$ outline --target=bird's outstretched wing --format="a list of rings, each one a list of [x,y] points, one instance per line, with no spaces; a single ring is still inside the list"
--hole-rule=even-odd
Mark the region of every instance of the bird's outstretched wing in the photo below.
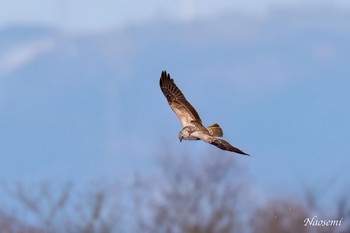
[[[162,71],[160,81],[160,87],[169,104],[173,111],[174,111],[184,127],[190,124],[194,121],[198,122],[198,123],[202,124],[201,120],[197,112],[194,108],[187,100],[181,91],[176,85],[174,81],[166,71]]]
[[[250,155],[237,148],[233,146],[228,142],[224,140],[214,137],[204,132],[198,131],[195,132],[191,133],[191,137],[192,136],[196,137],[219,148],[223,150],[225,150],[241,154],[249,156]]]

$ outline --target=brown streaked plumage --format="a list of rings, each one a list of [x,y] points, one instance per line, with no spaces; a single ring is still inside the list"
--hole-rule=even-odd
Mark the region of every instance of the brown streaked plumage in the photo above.
[[[201,119],[197,112],[194,108],[187,100],[181,91],[174,82],[174,81],[166,71],[162,71],[160,81],[160,87],[170,106],[177,116],[182,124],[183,128],[179,133],[179,137],[180,141],[185,140],[202,140],[215,146],[221,149],[245,155],[249,155],[248,154],[233,146],[225,140],[216,137],[223,137],[223,132],[221,128],[218,124],[214,124],[208,127],[207,128],[203,126]]]

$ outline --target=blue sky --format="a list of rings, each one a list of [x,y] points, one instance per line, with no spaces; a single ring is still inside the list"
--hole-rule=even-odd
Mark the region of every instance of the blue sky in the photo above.
[[[154,156],[165,146],[179,153],[188,153],[192,156],[199,156],[203,153],[218,153],[218,148],[199,142],[178,142],[177,135],[182,128],[160,91],[158,83],[161,70],[168,70],[191,103],[195,106],[206,124],[219,123],[224,129],[226,139],[254,156],[249,158],[224,152],[214,156],[234,156],[254,177],[257,189],[269,196],[271,191],[282,186],[281,192],[298,193],[305,185],[325,189],[329,187],[342,191],[350,176],[345,172],[350,161],[349,154],[350,111],[349,104],[349,32],[348,25],[350,8],[341,1],[303,4],[293,1],[282,5],[272,0],[263,5],[249,0],[244,6],[224,1],[214,4],[206,1],[180,4],[175,1],[167,4],[155,0],[144,6],[129,1],[117,4],[109,0],[97,6],[91,1],[66,1],[57,2],[35,1],[28,7],[18,0],[14,9],[8,1],[2,1],[0,24],[1,53],[0,58],[0,140],[3,144],[0,149],[0,179],[7,181],[33,181],[45,179],[56,181],[72,180],[77,182],[152,171]]]
[[[43,24],[56,27],[69,32],[86,32],[106,30],[125,26],[129,24],[138,23],[150,20],[162,19],[183,20],[204,18],[209,17],[229,11],[236,11],[244,14],[259,15],[259,16],[266,15],[271,9],[281,7],[308,7],[319,6],[332,7],[336,6],[341,8],[350,6],[347,0],[312,0],[307,2],[300,0],[293,1],[287,0],[282,2],[277,0],[257,1],[258,0],[236,1],[223,0],[214,2],[210,1],[182,0],[175,0],[166,2],[159,0],[153,0],[145,2],[132,0],[113,1],[113,0],[92,1],[72,0],[74,1],[64,0],[47,1],[43,0],[33,0],[29,6],[25,0],[2,0],[0,10],[0,26],[16,24]]]

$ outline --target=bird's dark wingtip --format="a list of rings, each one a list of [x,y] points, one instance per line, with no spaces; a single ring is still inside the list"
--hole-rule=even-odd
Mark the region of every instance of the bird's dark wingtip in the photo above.
[[[160,86],[162,86],[162,84],[163,80],[167,78],[167,73],[164,69],[161,73],[161,76],[159,82]]]
[[[244,152],[242,154],[250,157],[251,155]]]
[[[162,85],[163,81],[164,81],[168,80],[173,82],[173,78],[172,80],[169,73],[168,74],[166,70],[163,70],[161,73],[160,81],[160,85]]]
[[[252,156],[251,155],[244,152],[238,149],[236,150],[237,149],[233,150],[230,150],[230,151],[240,154],[248,156]]]
[[[170,74],[165,70],[163,70],[161,74],[161,78],[165,78],[170,79]]]

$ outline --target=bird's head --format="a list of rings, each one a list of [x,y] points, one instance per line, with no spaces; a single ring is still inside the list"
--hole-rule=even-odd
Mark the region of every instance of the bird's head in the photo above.
[[[181,130],[179,133],[179,137],[178,135],[179,139],[179,140],[181,143],[184,137],[184,135]]]
[[[180,142],[185,139],[188,139],[190,136],[190,129],[187,127],[183,128],[179,133],[179,138]]]

